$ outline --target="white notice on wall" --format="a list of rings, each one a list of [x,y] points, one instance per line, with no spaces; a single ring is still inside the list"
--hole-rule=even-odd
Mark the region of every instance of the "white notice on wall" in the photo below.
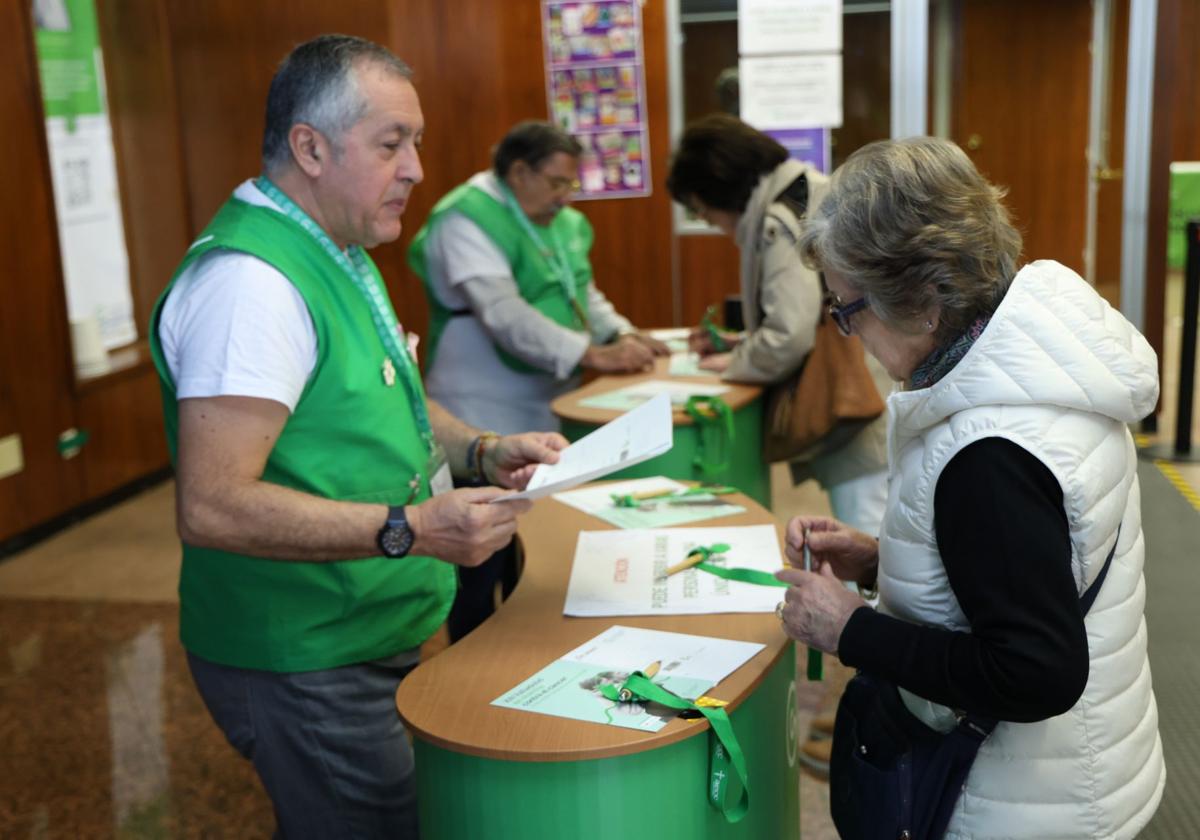
[[[760,130],[785,129],[801,127],[840,127],[842,123],[842,58],[840,54],[831,55],[752,57],[740,59],[739,67],[741,119]]]
[[[807,52],[839,52],[842,48],[842,0],[738,0],[738,21],[739,55],[788,54]]]

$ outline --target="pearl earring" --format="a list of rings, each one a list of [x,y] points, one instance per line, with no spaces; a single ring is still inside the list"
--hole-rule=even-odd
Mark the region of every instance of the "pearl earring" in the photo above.
[[[935,328],[932,320],[927,320],[925,323],[925,327],[927,331],[931,331]]]

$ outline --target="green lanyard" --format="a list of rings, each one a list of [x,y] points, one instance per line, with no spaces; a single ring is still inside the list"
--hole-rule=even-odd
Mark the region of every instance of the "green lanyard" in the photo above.
[[[424,390],[413,359],[401,340],[401,331],[392,309],[360,247],[356,245],[351,246],[343,253],[320,226],[264,175],[254,181],[256,187],[314,239],[337,264],[351,281],[369,305],[376,331],[389,356],[399,369],[420,434],[430,456],[434,457],[440,448],[434,437],[426,403]]]
[[[695,395],[688,398],[685,409],[692,418],[697,428],[700,445],[693,460],[693,466],[697,468],[705,480],[714,481],[730,468],[735,431],[731,407],[718,396]]]
[[[546,229],[551,241],[548,245],[530,221],[508,186],[503,180],[497,179],[498,185],[505,198],[505,204],[520,226],[550,265],[557,275],[563,295],[584,330],[589,330],[588,320],[575,295],[575,278],[563,246],[552,229]]]
[[[714,736],[710,745],[710,764],[707,797],[711,805],[722,813],[729,823],[739,822],[749,810],[749,789],[747,768],[745,758],[725,708],[700,706],[677,695],[654,683],[641,672],[637,670],[629,676],[620,688],[612,685],[603,685],[598,688],[606,698],[615,702],[628,702],[635,699],[657,703],[663,706],[682,711],[695,711],[704,716],[710,725]],[[741,787],[739,798],[732,804],[728,803],[731,775],[736,775]]]
[[[786,588],[788,584],[776,579],[772,574],[755,569],[741,568],[727,568],[704,561],[693,567],[724,579],[765,586],[770,586]],[[807,661],[806,676],[809,681],[819,681],[823,679],[823,664],[822,651],[809,647],[807,653]]]

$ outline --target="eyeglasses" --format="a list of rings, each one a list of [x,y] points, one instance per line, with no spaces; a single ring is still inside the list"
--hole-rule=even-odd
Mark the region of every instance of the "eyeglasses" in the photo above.
[[[582,186],[580,180],[557,176],[548,175],[542,172],[538,171],[536,173],[545,179],[553,192],[560,194],[565,194],[579,192]]]
[[[842,335],[849,337],[852,333],[851,317],[855,314],[868,306],[865,296],[844,305],[836,298],[831,299],[827,311],[834,321]]]

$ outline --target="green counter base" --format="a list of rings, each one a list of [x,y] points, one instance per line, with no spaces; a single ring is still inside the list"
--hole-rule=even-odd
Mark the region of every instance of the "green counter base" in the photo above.
[[[771,509],[770,465],[762,461],[762,399],[756,399],[734,413],[734,442],[728,468],[713,476],[706,476],[695,463],[700,447],[700,434],[696,425],[675,425],[674,430],[674,446],[667,453],[618,472],[606,475],[604,479],[616,479],[661,476],[683,481],[713,482],[733,486],[767,508]],[[568,440],[575,441],[595,430],[598,426],[569,420],[562,420],[562,432]]]
[[[746,756],[751,790],[750,810],[743,820],[732,825],[708,803],[706,794],[709,754],[708,730],[666,747],[606,759],[560,762],[522,762],[487,759],[448,751],[417,738],[414,742],[422,837],[426,840],[559,840],[616,840],[627,837],[652,838],[726,839],[799,838],[798,769],[795,761],[794,648],[790,645],[754,692],[730,717]]]

